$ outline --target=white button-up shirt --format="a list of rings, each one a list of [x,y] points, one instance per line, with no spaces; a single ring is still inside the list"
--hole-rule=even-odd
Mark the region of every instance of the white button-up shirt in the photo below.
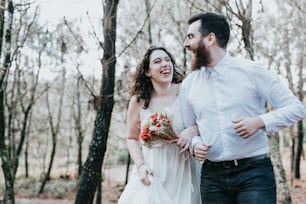
[[[267,132],[275,132],[283,128],[291,125],[302,119],[306,116],[306,110],[302,103],[294,96],[290,90],[271,73],[269,71],[253,61],[244,59],[231,57],[226,54],[220,62],[213,68],[204,67],[189,74],[182,84],[180,94],[180,98],[183,120],[186,128],[194,124],[198,125],[200,136],[193,138],[192,145],[201,142],[211,145],[208,155],[208,159],[212,161],[222,161],[238,159],[256,156],[265,153],[269,153],[269,147],[268,143]],[[243,138],[237,135],[233,128],[233,120],[243,117],[255,117],[260,116],[265,125],[265,129],[260,129],[253,135],[247,138]],[[270,103],[275,110],[268,112],[265,111],[265,102]]]

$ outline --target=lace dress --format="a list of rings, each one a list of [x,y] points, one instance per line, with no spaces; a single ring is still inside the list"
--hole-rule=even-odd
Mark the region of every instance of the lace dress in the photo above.
[[[137,169],[133,167],[129,181],[118,202],[120,204],[200,204],[200,165],[192,156],[184,154],[179,154],[180,149],[174,144],[169,144],[162,140],[154,141],[151,148],[141,145],[144,161],[153,171],[153,176],[150,177],[151,183],[150,187],[142,184],[137,174]],[[183,124],[180,112],[178,100],[177,99],[172,108],[164,109],[164,111],[172,121],[173,127],[176,132],[179,133],[183,130]],[[140,115],[142,129],[147,119],[152,114],[148,109],[142,109]]]

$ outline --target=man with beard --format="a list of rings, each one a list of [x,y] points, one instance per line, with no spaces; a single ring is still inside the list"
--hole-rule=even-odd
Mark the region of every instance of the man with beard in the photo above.
[[[200,187],[202,203],[217,204],[251,203],[270,204],[276,203],[276,187],[272,165],[269,156],[270,152],[268,142],[267,133],[276,131],[294,124],[306,116],[306,111],[303,105],[292,93],[289,89],[285,86],[271,73],[264,67],[253,61],[230,56],[226,52],[226,48],[230,34],[230,27],[224,16],[211,13],[202,13],[193,16],[188,20],[189,28],[184,45],[192,54],[192,72],[183,82],[180,93],[180,99],[184,123],[186,127],[196,124],[199,128],[200,136],[195,136],[192,140],[192,151],[196,159],[203,161],[201,173],[201,183]],[[273,111],[265,112],[266,102],[273,106]]]

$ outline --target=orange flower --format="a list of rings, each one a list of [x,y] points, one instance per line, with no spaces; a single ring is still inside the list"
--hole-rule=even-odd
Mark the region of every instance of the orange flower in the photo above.
[[[173,142],[177,140],[179,138],[178,136],[173,129],[171,122],[171,121],[167,116],[166,114],[157,113],[153,113],[148,119],[148,120],[141,133],[140,134],[141,139],[143,140],[145,145],[149,147],[152,147],[152,140],[154,136],[158,136],[158,139],[164,140],[169,142]]]

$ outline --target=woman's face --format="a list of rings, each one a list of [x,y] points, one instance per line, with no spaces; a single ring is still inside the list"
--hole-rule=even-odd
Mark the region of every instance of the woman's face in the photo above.
[[[162,50],[157,50],[153,51],[150,57],[149,67],[149,71],[145,74],[153,80],[158,82],[163,83],[165,82],[170,83],[172,82],[173,74],[173,65],[171,59],[168,55],[167,53]]]

